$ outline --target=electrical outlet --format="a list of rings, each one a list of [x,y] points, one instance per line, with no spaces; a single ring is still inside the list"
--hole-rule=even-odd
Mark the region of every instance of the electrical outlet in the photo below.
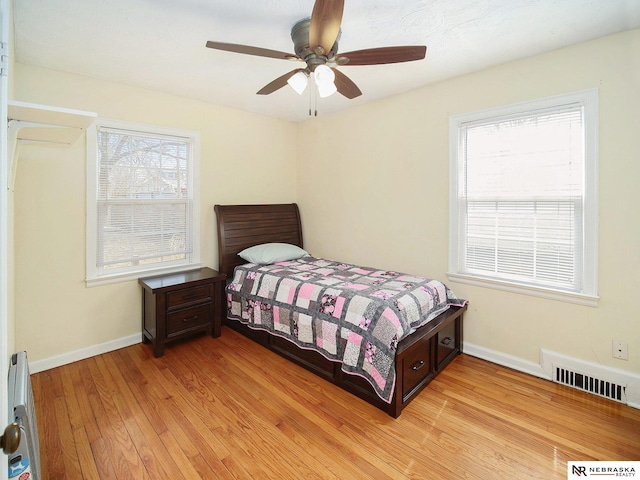
[[[628,360],[628,344],[624,342],[614,340],[612,346],[612,351],[613,357],[624,360]]]

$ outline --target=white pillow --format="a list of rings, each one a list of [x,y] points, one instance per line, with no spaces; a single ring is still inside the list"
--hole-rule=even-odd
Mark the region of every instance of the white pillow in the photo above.
[[[281,243],[268,243],[254,246],[245,249],[238,254],[241,258],[251,263],[262,264],[270,264],[282,261],[298,259],[299,258],[309,256],[307,252],[301,248],[291,244]]]

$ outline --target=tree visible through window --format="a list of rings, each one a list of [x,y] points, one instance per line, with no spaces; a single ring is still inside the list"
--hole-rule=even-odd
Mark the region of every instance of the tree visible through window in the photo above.
[[[594,234],[595,161],[594,140],[588,137],[596,132],[587,125],[593,113],[586,110],[595,107],[594,99],[559,98],[548,101],[452,118],[452,159],[455,163],[452,205],[453,212],[450,266],[450,274],[588,295],[595,295],[595,239],[587,237]]]
[[[96,222],[95,263],[98,276],[147,270],[163,267],[188,264],[193,261],[194,253],[193,183],[194,139],[189,137],[122,129],[99,125],[96,131],[96,173],[95,196]]]

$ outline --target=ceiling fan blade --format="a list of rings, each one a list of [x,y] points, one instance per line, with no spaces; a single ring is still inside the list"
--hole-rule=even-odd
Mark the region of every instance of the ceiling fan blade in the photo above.
[[[362,93],[355,83],[350,79],[343,73],[337,69],[333,69],[335,76],[335,84],[338,92],[347,98],[352,99],[361,95]]]
[[[283,75],[277,78],[265,86],[256,93],[259,95],[266,95],[270,94],[283,87],[287,84],[287,80],[297,73],[305,69],[294,69],[294,70]]]
[[[285,59],[300,59],[296,54],[283,52],[257,47],[242,45],[220,42],[208,41],[205,45],[209,48],[226,51],[257,56],[263,57]]]
[[[339,34],[341,25],[344,7],[344,0],[316,0],[312,13],[309,30],[309,45],[313,51],[317,46],[322,48],[321,54],[325,54],[329,52],[333,46]]]
[[[427,46],[397,46],[395,47],[385,47],[368,49],[344,53],[337,56],[336,61],[337,65],[374,65],[396,63],[406,62],[425,59]]]

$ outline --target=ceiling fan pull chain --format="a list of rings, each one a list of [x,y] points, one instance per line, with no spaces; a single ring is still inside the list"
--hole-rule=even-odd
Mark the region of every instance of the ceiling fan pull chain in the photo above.
[[[314,116],[317,117],[318,115],[317,105],[318,101],[318,95],[317,86],[314,80],[313,96],[314,102]]]

